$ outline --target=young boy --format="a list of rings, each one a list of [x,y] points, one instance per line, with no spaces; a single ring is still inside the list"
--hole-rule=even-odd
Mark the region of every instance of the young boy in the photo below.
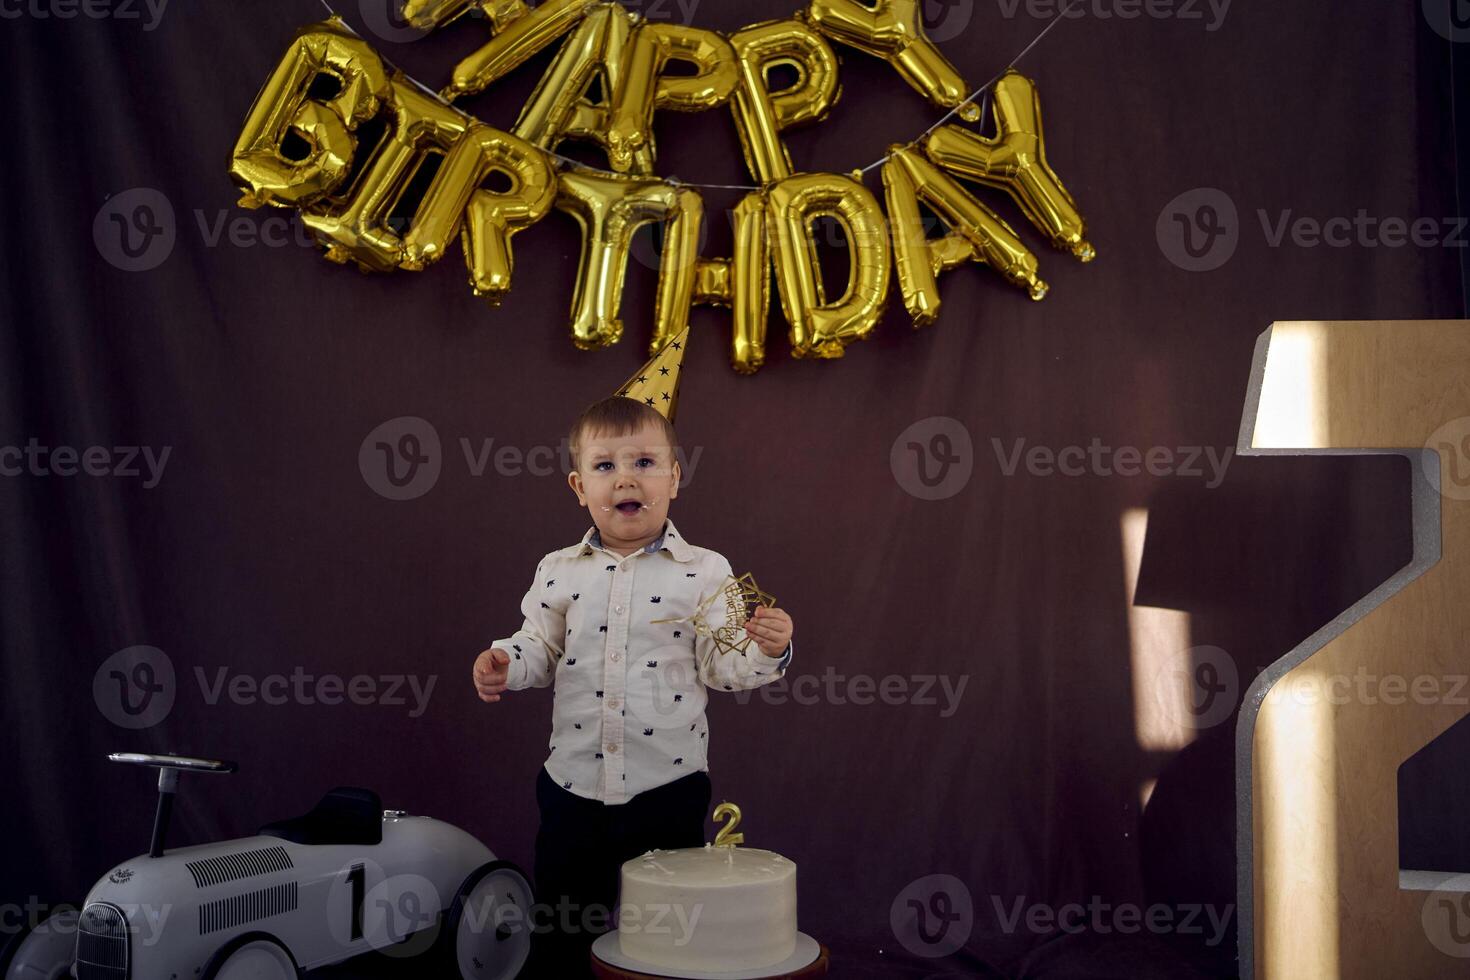
[[[555,925],[549,933],[539,921],[529,973],[533,977],[590,977],[590,943],[611,926],[622,863],[650,849],[703,846],[711,796],[707,759],[706,687],[727,691],[759,687],[781,677],[791,658],[792,619],[781,609],[762,607],[741,624],[737,650],[721,652],[712,636],[694,626],[695,613],[712,629],[729,626],[732,607],[720,593],[733,572],[723,555],[688,543],[666,517],[681,481],[674,429],[664,415],[634,398],[615,396],[589,406],[572,428],[570,487],[595,524],[578,544],[546,554],[522,603],[523,628],[480,654],[472,672],[480,698],[497,703],[505,692],[555,684],[550,752],[536,782],[541,821],[536,841],[535,880],[537,905],[555,912]]]

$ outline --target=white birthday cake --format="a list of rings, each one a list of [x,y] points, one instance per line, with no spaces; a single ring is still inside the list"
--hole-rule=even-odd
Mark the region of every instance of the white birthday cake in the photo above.
[[[716,972],[760,969],[792,957],[797,941],[796,864],[781,855],[761,849],[706,844],[701,848],[650,851],[622,864],[618,937],[619,949],[629,958],[666,969]]]

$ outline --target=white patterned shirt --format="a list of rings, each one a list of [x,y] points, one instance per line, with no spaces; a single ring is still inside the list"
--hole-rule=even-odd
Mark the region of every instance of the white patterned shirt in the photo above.
[[[720,652],[713,636],[696,628],[690,617],[709,599],[702,617],[712,631],[731,624],[733,608],[719,595],[733,575],[729,562],[719,553],[687,543],[668,520],[660,537],[624,558],[604,548],[595,525],[574,545],[545,555],[522,602],[523,627],[492,645],[511,653],[507,682],[509,691],[555,684],[551,735],[545,769],[560,786],[580,796],[614,804],[698,770],[707,770],[706,687],[726,691],[755,688],[781,678],[792,656],[790,644],[779,659],[767,656],[742,629],[734,651]],[[734,626],[743,624],[744,609],[739,608]]]

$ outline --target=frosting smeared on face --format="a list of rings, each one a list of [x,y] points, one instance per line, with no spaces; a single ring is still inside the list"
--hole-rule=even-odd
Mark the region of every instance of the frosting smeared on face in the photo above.
[[[605,548],[627,555],[651,542],[661,533],[672,500],[677,496],[680,468],[663,429],[647,423],[634,432],[620,436],[605,432],[585,432],[579,440],[578,467],[568,478],[581,506],[588,507]]]

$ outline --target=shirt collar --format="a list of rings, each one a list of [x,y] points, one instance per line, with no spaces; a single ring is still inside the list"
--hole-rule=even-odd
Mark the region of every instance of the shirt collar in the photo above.
[[[680,562],[688,562],[694,558],[693,550],[678,532],[671,519],[666,519],[663,530],[660,535],[642,549],[644,553],[655,553],[661,550],[667,550],[674,559]],[[591,554],[591,548],[603,548],[599,531],[594,523],[585,534],[579,545],[574,546],[576,555],[581,556]]]

